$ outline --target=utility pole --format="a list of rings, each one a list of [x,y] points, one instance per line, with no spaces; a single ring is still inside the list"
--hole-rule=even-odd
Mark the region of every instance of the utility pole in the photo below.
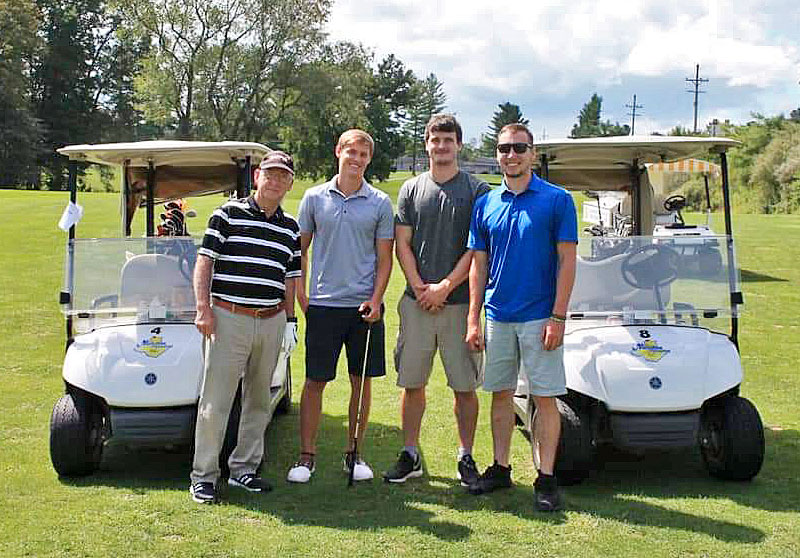
[[[693,133],[697,134],[698,104],[698,94],[706,92],[700,90],[701,85],[708,82],[710,80],[699,77],[699,64],[697,64],[695,78],[685,78],[685,81],[694,84],[694,90],[685,90],[690,93],[694,93],[694,120]]]
[[[631,116],[631,127],[630,136],[634,135],[636,112],[637,109],[643,108],[643,105],[638,105],[636,102],[636,94],[634,94],[632,104],[626,104],[625,107],[631,109],[631,112],[627,113]]]

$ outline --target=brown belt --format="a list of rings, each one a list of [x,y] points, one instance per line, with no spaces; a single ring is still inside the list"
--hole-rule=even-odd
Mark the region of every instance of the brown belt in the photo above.
[[[213,296],[213,301],[214,305],[236,314],[240,314],[262,319],[270,318],[284,310],[284,301],[274,306],[268,307],[251,307],[239,305],[221,299]]]

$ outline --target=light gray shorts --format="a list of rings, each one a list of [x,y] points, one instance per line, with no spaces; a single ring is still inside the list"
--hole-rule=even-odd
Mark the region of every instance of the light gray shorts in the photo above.
[[[566,384],[563,360],[563,345],[552,351],[543,350],[542,341],[542,332],[549,318],[516,323],[486,320],[486,351],[484,389],[491,392],[516,389],[520,367],[528,379],[530,394],[545,397],[557,396],[566,394]]]
[[[447,305],[439,312],[435,314],[424,311],[413,298],[404,293],[398,305],[400,324],[394,356],[395,367],[398,373],[397,385],[406,388],[417,388],[427,385],[432,369],[434,356],[438,348],[447,379],[448,386],[455,391],[473,391],[480,385],[482,378],[482,353],[470,351],[465,341],[468,304]]]

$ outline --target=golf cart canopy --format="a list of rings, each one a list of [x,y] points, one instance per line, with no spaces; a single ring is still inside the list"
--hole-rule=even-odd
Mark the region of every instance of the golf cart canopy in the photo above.
[[[157,140],[137,142],[66,146],[56,151],[70,159],[71,169],[71,190],[76,188],[73,166],[80,162],[122,167],[123,219],[124,234],[129,235],[131,223],[137,207],[148,206],[148,237],[153,235],[153,205],[180,198],[205,195],[236,190],[242,196],[249,192],[251,164],[256,164],[272,150],[260,143],[224,141],[215,142]]]
[[[251,142],[209,142],[158,140],[138,142],[69,146],[56,150],[72,160],[109,166],[121,166],[127,169],[127,181],[132,187],[132,194],[137,194],[137,185],[141,182],[141,192],[145,190],[148,170],[151,164],[156,171],[154,198],[156,203],[178,198],[228,191],[236,188],[237,166],[249,157],[251,161],[258,162],[271,150],[262,144]]]
[[[728,138],[713,138],[650,136],[622,136],[595,138],[548,140],[534,142],[543,168],[540,174],[551,182],[570,189],[583,190],[626,190],[631,187],[631,175],[634,168],[643,169],[646,164],[669,162],[724,152],[740,143]]]

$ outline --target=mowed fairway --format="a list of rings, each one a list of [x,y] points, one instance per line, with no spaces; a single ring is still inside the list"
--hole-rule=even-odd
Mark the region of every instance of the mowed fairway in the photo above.
[[[530,556],[800,556],[800,336],[800,216],[736,215],[734,223],[745,298],[740,343],[746,378],[741,392],[758,406],[766,427],[767,453],[763,471],[750,483],[730,483],[709,479],[696,452],[663,453],[609,463],[581,485],[564,489],[568,509],[547,516],[532,511],[533,470],[526,439],[517,431],[512,442],[513,489],[478,498],[466,494],[455,479],[457,438],[452,412],[452,399],[438,362],[429,391],[421,444],[427,475],[402,485],[386,485],[378,480],[347,489],[340,456],[345,443],[347,383],[341,375],[327,390],[319,440],[317,472],[309,485],[291,486],[283,479],[297,452],[297,402],[303,375],[303,344],[293,355],[295,404],[290,415],[277,417],[268,430],[265,475],[277,488],[266,496],[227,492],[221,505],[203,507],[192,502],[187,491],[191,457],[187,449],[137,452],[111,447],[98,474],[80,480],[59,479],[50,465],[48,444],[50,411],[63,390],[61,371],[64,348],[64,321],[56,302],[62,284],[65,237],[55,226],[68,197],[66,193],[0,191],[0,294],[2,330],[0,376],[0,556],[459,556],[503,555],[508,558]],[[396,305],[405,283],[397,265],[386,297],[388,376],[374,384],[373,410],[363,454],[378,474],[390,467],[401,445],[399,394],[391,361],[397,329]],[[119,229],[119,200],[117,194],[86,194],[78,197],[87,213],[79,227],[80,237],[117,236]],[[483,392],[475,456],[482,469],[491,459],[488,397]],[[201,233],[209,212],[224,200],[220,195],[190,201],[201,216],[188,222],[191,232]],[[295,214],[304,185],[299,184],[287,199],[286,208]],[[382,184],[394,199],[400,182]],[[140,218],[134,235],[143,230]]]

